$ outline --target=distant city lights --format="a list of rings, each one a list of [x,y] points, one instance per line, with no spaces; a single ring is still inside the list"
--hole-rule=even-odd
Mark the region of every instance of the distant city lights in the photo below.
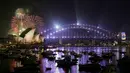
[[[78,22],[77,25],[80,25]]]
[[[52,35],[52,33],[49,34]]]
[[[97,28],[100,28],[98,25]]]

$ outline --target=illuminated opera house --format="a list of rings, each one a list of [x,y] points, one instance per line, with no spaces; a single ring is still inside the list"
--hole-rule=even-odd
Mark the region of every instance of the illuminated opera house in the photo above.
[[[43,25],[42,18],[38,16],[30,15],[27,13],[25,9],[20,8],[16,10],[16,13],[12,20],[11,25],[11,29],[10,29],[8,34],[13,36],[16,42],[25,43],[39,43],[43,42],[44,38],[42,35],[43,34],[38,33],[39,31],[38,30],[40,29],[35,28]]]

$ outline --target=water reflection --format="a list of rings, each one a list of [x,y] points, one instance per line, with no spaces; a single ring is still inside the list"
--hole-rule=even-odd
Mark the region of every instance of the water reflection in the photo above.
[[[112,63],[110,64],[115,64],[115,65],[117,64],[117,60],[118,60],[124,56],[124,53],[122,52],[126,52],[126,48],[124,47],[121,48],[117,47],[58,47],[60,48],[49,49],[47,49],[52,51],[59,50],[66,51],[64,50],[68,51],[73,52],[73,51],[79,54],[82,53],[82,57],[79,58],[78,61],[77,65],[75,65],[71,66],[71,68],[69,72],[70,73],[86,73],[82,71],[83,72],[79,72],[79,64],[82,65],[86,64],[90,64],[91,63],[89,59],[91,57],[87,54],[83,54],[82,52],[92,52],[92,51],[96,52],[97,55],[100,56],[103,54],[101,53],[107,53],[112,52],[116,55],[112,57],[109,61],[103,60],[99,63],[101,66],[107,66],[105,65]],[[66,70],[67,69],[59,68],[57,66],[57,62],[55,61],[50,61],[46,58],[43,58],[42,63],[43,61],[43,69],[44,73],[67,73]],[[63,52],[54,52],[55,55],[56,53],[56,60],[63,59],[62,56],[65,55]],[[71,59],[74,59],[74,56],[69,53],[67,54],[70,55],[71,55]],[[50,68],[52,69],[49,69]]]

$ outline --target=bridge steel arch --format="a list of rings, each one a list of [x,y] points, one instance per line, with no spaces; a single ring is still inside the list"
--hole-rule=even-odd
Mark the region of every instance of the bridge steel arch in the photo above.
[[[44,30],[45,38],[47,39],[52,38],[50,39],[62,38],[60,39],[73,38],[82,38],[91,39],[89,38],[94,39],[116,39],[116,35],[118,35],[102,28],[96,26],[84,24],[69,24],[71,25],[66,25],[59,28],[60,29],[52,28],[51,28]],[[82,32],[79,31],[82,30]]]

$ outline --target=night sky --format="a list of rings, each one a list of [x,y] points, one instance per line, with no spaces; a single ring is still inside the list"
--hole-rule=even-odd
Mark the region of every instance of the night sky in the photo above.
[[[58,23],[62,25],[73,24],[71,23],[76,23],[77,21],[83,24],[89,24],[97,26],[99,25],[101,27],[107,29],[111,31],[117,32],[124,31],[128,34],[130,35],[130,32],[128,32],[130,27],[130,1],[128,0],[4,0],[0,2],[0,9],[1,7],[0,14],[0,26],[1,24],[0,31],[0,37],[2,37],[6,36],[8,31],[10,28],[10,24],[12,16],[14,16],[15,12],[16,9],[19,8],[23,7],[24,8],[29,8],[31,12],[31,14],[36,15],[38,15],[44,18],[45,26],[53,26],[54,23]]]

